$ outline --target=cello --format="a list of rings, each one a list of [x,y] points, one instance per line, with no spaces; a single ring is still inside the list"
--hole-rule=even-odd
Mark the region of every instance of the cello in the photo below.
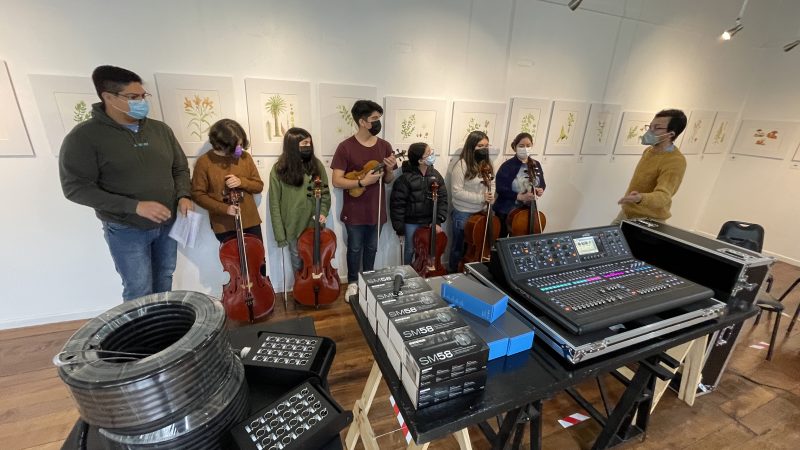
[[[420,276],[425,278],[445,275],[447,272],[441,261],[441,257],[447,245],[447,237],[443,230],[437,231],[438,195],[439,186],[438,182],[434,179],[430,186],[433,208],[431,224],[419,227],[415,232],[413,238],[414,254],[411,266]]]
[[[236,238],[228,239],[220,245],[219,254],[224,271],[229,273],[230,277],[229,281],[223,288],[223,297],[222,302],[227,315],[232,320],[253,322],[268,315],[273,311],[275,294],[271,283],[268,277],[261,274],[261,267],[265,260],[265,252],[262,241],[255,236],[243,233],[239,204],[244,195],[242,190],[226,188],[223,194],[225,202],[237,207],[235,216]]]
[[[296,301],[302,305],[319,307],[320,304],[331,304],[338,298],[340,291],[340,283],[337,269],[332,267],[331,262],[336,253],[337,241],[335,233],[327,228],[323,229],[319,221],[321,209],[322,190],[328,186],[323,186],[320,177],[316,175],[309,189],[313,192],[308,196],[313,196],[315,200],[315,213],[314,228],[310,227],[303,231],[298,239],[298,253],[303,262],[303,268],[296,273],[293,292]]]
[[[500,228],[500,220],[494,215],[490,202],[486,202],[487,209],[472,215],[467,221],[465,225],[465,242],[467,246],[467,250],[459,265],[459,271],[462,271],[465,264],[473,262],[482,262],[489,261],[491,256],[491,249],[494,242],[499,236]],[[479,173],[483,179],[482,183],[486,186],[488,193],[491,193],[491,182],[493,178],[492,169],[488,163],[482,162],[479,168]]]
[[[533,160],[529,157],[526,162],[527,166],[527,175],[534,197],[529,206],[521,206],[513,209],[508,215],[506,221],[511,236],[539,234],[544,231],[546,224],[546,215],[538,209],[535,191],[536,169]]]

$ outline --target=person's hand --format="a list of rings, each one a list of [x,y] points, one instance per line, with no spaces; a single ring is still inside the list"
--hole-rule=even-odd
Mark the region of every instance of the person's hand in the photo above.
[[[624,204],[628,203],[637,204],[641,202],[643,196],[639,192],[635,191],[631,191],[629,194],[619,199],[618,204]]]
[[[361,180],[361,184],[364,186],[368,186],[377,183],[382,177],[382,173],[380,172],[376,173],[372,173],[370,170]]]
[[[485,191],[484,196],[485,201],[491,204],[493,204],[495,199],[494,194],[495,193],[490,192],[486,192]]]
[[[390,156],[383,159],[385,170],[389,171],[394,170],[395,167],[397,163],[397,160],[394,154],[390,155]]]
[[[171,218],[171,213],[170,209],[158,202],[154,201],[139,201],[136,207],[136,214],[157,223],[161,223],[166,221]]]
[[[239,210],[239,207],[233,205],[229,205],[227,209],[226,213],[231,216],[235,216]]]
[[[534,193],[530,192],[526,192],[522,193],[518,193],[517,196],[517,200],[524,203],[529,203],[533,201],[534,199]]]
[[[225,183],[228,188],[236,188],[240,186],[241,186],[241,181],[237,176],[230,174],[225,176]]]
[[[442,230],[441,225],[437,224],[436,227],[436,231],[437,233],[442,232]]]
[[[319,223],[324,224],[326,223],[326,216],[321,214],[320,213],[319,222]]]
[[[187,216],[189,210],[194,210],[194,204],[192,200],[186,197],[184,197],[178,200],[178,209],[181,214],[185,217]]]
[[[537,197],[541,197],[543,194],[545,189],[538,187],[534,189],[535,192]]]

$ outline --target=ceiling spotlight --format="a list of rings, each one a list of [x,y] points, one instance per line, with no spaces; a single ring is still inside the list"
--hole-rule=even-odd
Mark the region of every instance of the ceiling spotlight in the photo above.
[[[579,7],[583,0],[570,0],[568,4],[568,7],[573,11],[577,9]]]
[[[729,40],[737,33],[743,29],[742,20],[743,15],[748,2],[748,0],[744,0],[738,15],[736,19],[735,26],[724,31],[721,36],[721,39],[725,41]]]
[[[796,46],[800,45],[800,39],[799,39],[787,44],[783,47],[784,52],[788,52],[795,48]]]
[[[729,29],[724,31],[721,36],[722,39],[726,41],[731,39],[738,32],[743,29],[743,25],[737,20],[737,24],[733,27]]]

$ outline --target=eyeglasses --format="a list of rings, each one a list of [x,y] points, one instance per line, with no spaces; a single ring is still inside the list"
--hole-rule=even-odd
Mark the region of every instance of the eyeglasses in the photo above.
[[[134,94],[132,93],[128,94],[116,93],[112,93],[112,95],[125,98],[128,100],[146,100],[153,96],[152,95],[152,94],[146,92],[142,94]]]
[[[660,130],[665,130],[669,128],[665,126],[663,127],[656,127],[649,125],[648,125],[644,128],[647,130],[651,130],[655,131]]]

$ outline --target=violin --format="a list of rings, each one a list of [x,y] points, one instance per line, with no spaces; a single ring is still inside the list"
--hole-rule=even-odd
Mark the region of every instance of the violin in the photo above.
[[[447,271],[441,261],[441,257],[447,245],[447,237],[443,230],[437,231],[438,191],[440,186],[434,177],[434,181],[430,184],[431,197],[433,205],[431,224],[419,227],[415,232],[413,238],[414,254],[412,262],[412,266],[417,273],[424,278],[440,276],[447,274]]]
[[[344,175],[346,179],[355,180],[362,180],[369,172],[374,174],[379,173],[384,170],[385,164],[383,161],[371,160],[364,164],[361,170],[348,172]],[[362,187],[355,187],[346,191],[353,197],[358,197],[362,195],[366,189],[366,186]],[[393,152],[395,158],[400,159],[404,157],[407,151],[398,149]]]
[[[298,239],[298,253],[303,262],[303,268],[295,274],[295,280],[293,290],[293,295],[298,303],[308,306],[319,307],[320,304],[331,304],[338,298],[340,291],[340,281],[337,269],[332,267],[331,261],[335,255],[337,246],[337,239],[335,233],[327,227],[323,229],[319,221],[321,206],[322,191],[328,187],[322,184],[320,177],[316,175],[309,189],[313,192],[308,196],[313,196],[315,200],[315,215],[314,226],[308,228],[302,232]]]
[[[513,209],[507,216],[506,223],[511,236],[529,235],[542,233],[546,225],[546,217],[544,213],[538,210],[535,189],[536,171],[533,159],[529,157],[526,162],[527,166],[527,177],[530,183],[530,192],[534,192],[534,197],[529,205],[524,205]]]
[[[465,241],[467,248],[464,256],[459,264],[459,271],[462,271],[465,264],[473,262],[484,262],[490,260],[492,246],[495,240],[499,237],[500,227],[500,221],[493,213],[490,202],[486,201],[487,210],[472,215],[467,221],[465,225]],[[483,179],[482,183],[486,186],[488,193],[491,193],[491,182],[493,178],[492,169],[490,165],[484,161],[479,168],[479,173]]]
[[[244,194],[241,189],[226,189],[224,193],[225,202],[237,207],[235,216],[236,238],[228,239],[220,245],[219,254],[224,271],[229,273],[231,279],[223,288],[223,297],[222,302],[227,315],[232,320],[253,323],[256,319],[260,319],[268,315],[273,311],[275,294],[269,278],[261,274],[261,268],[265,260],[265,252],[262,241],[255,236],[243,233],[239,204]]]

